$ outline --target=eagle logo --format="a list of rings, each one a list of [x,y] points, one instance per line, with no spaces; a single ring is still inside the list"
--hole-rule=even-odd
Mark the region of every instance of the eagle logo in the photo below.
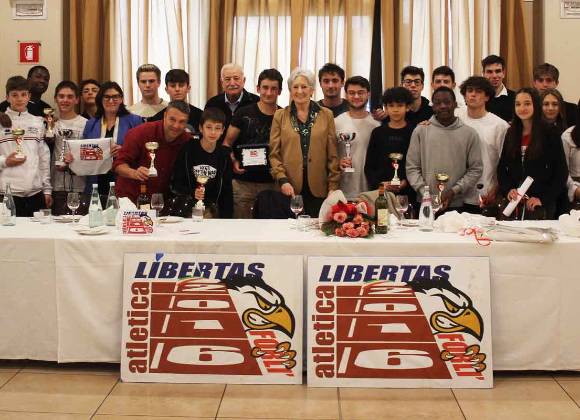
[[[417,293],[422,293],[428,296],[441,298],[447,311],[437,311],[432,314],[430,318],[430,325],[438,332],[448,333],[455,332],[461,332],[469,334],[473,336],[480,341],[483,338],[484,328],[482,317],[474,307],[470,298],[460,290],[451,285],[448,279],[434,278],[413,279],[408,285]]]
[[[277,290],[265,283],[263,279],[254,275],[234,275],[225,280],[228,289],[236,291],[250,298],[253,307],[245,310],[242,315],[242,322],[248,329],[255,330],[260,330],[271,329],[280,331],[292,338],[294,333],[295,325],[295,319],[293,314],[286,304],[284,298]]]

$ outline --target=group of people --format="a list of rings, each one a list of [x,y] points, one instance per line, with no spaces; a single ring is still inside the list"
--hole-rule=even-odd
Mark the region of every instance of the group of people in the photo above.
[[[368,104],[371,88],[368,80],[360,75],[347,78],[342,67],[328,62],[317,73],[324,98],[316,103],[312,99],[317,83],[313,71],[296,67],[287,80],[291,103],[283,109],[277,103],[284,81],[278,69],[266,69],[259,74],[255,94],[246,91],[243,69],[237,64],[225,64],[220,75],[223,92],[209,99],[203,111],[186,101],[191,86],[188,73],[178,68],[167,71],[164,86],[170,102],[160,98],[161,70],[151,63],[140,66],[136,74],[142,100],[126,107],[122,88],[114,81],[83,80],[80,85],[68,80],[58,83],[54,93],[57,115],[46,118],[49,105],[42,100],[51,79],[45,66],[32,66],[27,77],[13,76],[6,82],[6,101],[0,104],[0,194],[10,184],[18,216],[30,216],[40,208],[52,208],[55,215],[67,213],[66,198],[69,191],[87,195],[95,182],[102,196],[107,196],[110,182],[115,181],[117,197],[127,197],[137,203],[139,194],[163,193],[166,199],[165,213],[188,216],[197,200],[205,202],[205,216],[223,218],[284,217],[289,211],[289,198],[300,193],[306,213],[316,217],[323,201],[331,190],[341,189],[349,200],[356,200],[362,193],[380,188],[397,195],[408,195],[410,203],[420,201],[427,187],[434,192],[441,186],[440,174],[446,175],[440,211],[456,210],[478,213],[495,208],[519,197],[517,189],[528,175],[534,179],[523,201],[528,217],[555,218],[580,200],[580,131],[576,128],[580,107],[564,101],[558,89],[559,71],[548,62],[534,68],[533,86],[514,92],[505,86],[506,65],[502,58],[493,54],[482,60],[482,75],[469,77],[458,86],[464,101],[457,101],[455,74],[447,65],[436,68],[431,75],[432,100],[422,97],[426,77],[422,69],[411,65],[401,69],[401,85],[384,91],[382,108],[370,110]],[[58,152],[66,149],[62,132],[68,129],[67,142],[83,139],[111,138],[112,171],[96,176],[78,176],[69,168],[75,156]],[[155,154],[156,177],[149,176],[150,156],[145,144],[154,141],[159,144]],[[13,128],[24,129],[21,143],[17,144]],[[205,183],[197,182],[202,173]]]

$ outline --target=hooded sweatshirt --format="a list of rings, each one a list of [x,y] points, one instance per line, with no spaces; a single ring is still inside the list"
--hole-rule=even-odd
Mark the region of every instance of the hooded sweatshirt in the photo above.
[[[417,192],[417,200],[421,200],[425,185],[429,185],[431,192],[435,193],[437,189],[436,173],[446,173],[450,177],[445,189],[451,188],[456,194],[448,207],[455,208],[463,206],[464,202],[463,193],[474,187],[483,172],[480,141],[478,134],[474,129],[466,125],[458,117],[451,125],[444,127],[434,116],[429,119],[430,125],[418,125],[412,135],[410,145],[407,153],[406,170],[407,178],[410,184]]]
[[[34,116],[27,112],[16,112],[9,108],[5,113],[12,119],[12,128],[1,127],[0,138],[0,192],[4,193],[6,184],[10,183],[12,192],[15,196],[28,197],[36,194],[41,191],[49,195],[52,190],[50,179],[50,151],[44,140],[44,126],[42,118]],[[11,167],[6,167],[6,158],[12,153],[16,151],[16,143],[11,132],[13,128],[21,128],[25,130],[22,143],[22,149],[27,158],[23,164]]]

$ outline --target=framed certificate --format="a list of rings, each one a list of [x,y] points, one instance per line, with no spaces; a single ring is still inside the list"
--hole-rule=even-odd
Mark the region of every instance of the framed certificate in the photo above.
[[[268,145],[262,144],[249,144],[247,145],[241,145],[237,146],[238,150],[238,157],[244,169],[249,170],[265,170],[268,165]]]

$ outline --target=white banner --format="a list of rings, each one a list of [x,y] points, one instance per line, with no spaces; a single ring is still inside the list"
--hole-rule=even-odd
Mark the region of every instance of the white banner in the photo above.
[[[73,160],[70,164],[70,169],[77,175],[82,176],[104,174],[108,172],[112,167],[111,144],[111,138],[101,138],[97,139],[86,139],[70,141],[66,142],[73,156]]]
[[[125,254],[124,277],[121,376],[123,381],[144,382],[302,384],[302,317],[303,256],[213,255],[171,254]]]
[[[489,260],[485,257],[446,258],[412,257],[357,258],[345,257],[309,257],[308,262],[308,312],[306,328],[308,332],[308,384],[313,386],[376,387],[395,387],[488,388],[493,386]]]

